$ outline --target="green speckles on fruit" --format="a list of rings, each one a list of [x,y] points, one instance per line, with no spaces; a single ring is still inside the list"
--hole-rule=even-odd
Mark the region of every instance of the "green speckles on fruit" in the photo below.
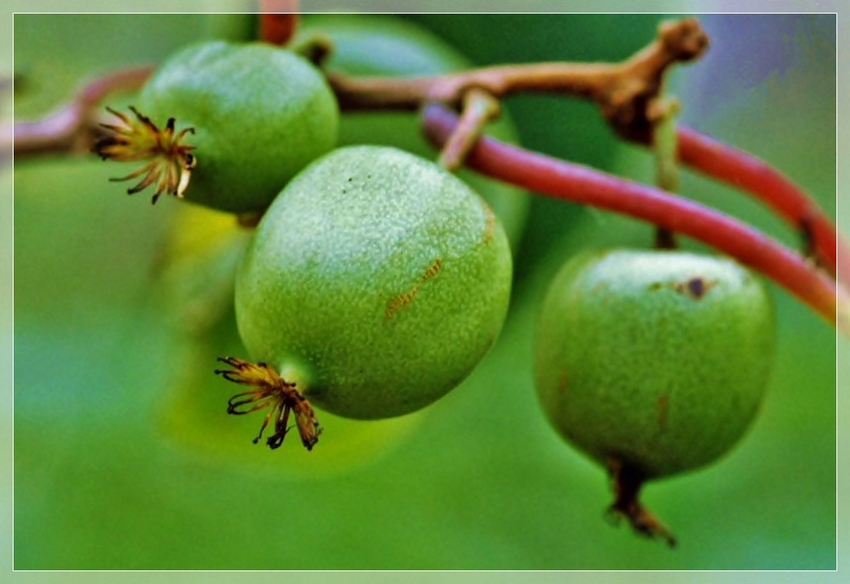
[[[569,262],[555,278],[543,306],[538,333],[535,370],[539,395],[548,416],[561,435],[605,465],[612,456],[638,469],[647,478],[664,476],[704,466],[724,454],[741,438],[753,420],[767,385],[773,348],[774,322],[770,299],[761,284],[733,261],[681,252],[616,250],[583,254]]]
[[[316,406],[342,416],[365,419],[390,417],[412,412],[438,399],[467,376],[498,334],[506,313],[510,291],[511,261],[506,237],[498,221],[493,221],[490,245],[481,245],[481,234],[487,230],[488,218],[479,198],[463,183],[434,164],[394,148],[361,146],[340,149],[314,162],[285,188],[261,221],[237,275],[236,302],[238,329],[252,357],[281,369],[292,360],[309,364],[305,396]]]
[[[292,176],[314,159],[327,152],[335,145],[339,113],[335,98],[320,71],[302,57],[283,49],[264,44],[233,44],[222,42],[209,42],[184,49],[165,62],[146,85],[140,96],[139,110],[158,124],[174,117],[179,127],[194,127],[191,144],[198,163],[185,194],[186,199],[225,211],[244,212],[263,210]]]

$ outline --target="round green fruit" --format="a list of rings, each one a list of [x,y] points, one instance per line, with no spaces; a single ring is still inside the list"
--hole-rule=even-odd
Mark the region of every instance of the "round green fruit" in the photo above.
[[[339,113],[335,97],[320,71],[304,58],[290,51],[261,43],[239,44],[216,41],[189,47],[176,54],[161,66],[146,84],[139,98],[138,111],[163,129],[168,119],[176,120],[176,129],[193,128],[183,139],[191,148],[192,163],[196,163],[183,196],[188,200],[221,210],[241,213],[261,210],[268,206],[286,182],[310,162],[333,148],[336,142]]]
[[[498,336],[507,312],[511,279],[511,257],[504,230],[485,202],[459,180],[431,162],[391,147],[358,146],[339,149],[313,163],[289,183],[262,219],[237,273],[235,299],[238,328],[251,357],[273,367],[315,405],[339,416],[361,419],[387,418],[413,412],[440,398],[467,377]]]
[[[315,35],[323,35],[333,43],[333,52],[321,66],[329,72],[358,76],[412,77],[440,75],[472,68],[472,63],[450,45],[430,31],[414,23],[392,15],[312,14],[303,17],[295,44]],[[376,144],[396,147],[429,159],[436,157],[436,152],[423,136],[418,116],[412,112],[355,112],[343,115],[340,122],[339,145]],[[516,187],[461,168],[456,174],[485,199],[501,221],[514,252],[518,247],[526,224],[530,200],[528,194]],[[506,110],[499,119],[487,125],[486,134],[511,143],[517,143],[517,132]]]
[[[555,278],[544,301],[537,334],[535,371],[538,392],[545,413],[561,436],[601,463],[623,465],[648,480],[706,466],[731,449],[751,425],[767,388],[776,330],[770,298],[759,281],[743,268],[729,260],[676,251],[640,251],[618,250],[582,254],[566,264]]]

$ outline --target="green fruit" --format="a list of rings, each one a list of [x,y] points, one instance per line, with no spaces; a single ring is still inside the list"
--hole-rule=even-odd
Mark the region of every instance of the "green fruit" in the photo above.
[[[192,154],[197,163],[184,195],[187,200],[230,212],[258,211],[268,206],[286,182],[311,161],[327,152],[335,145],[339,115],[336,100],[320,71],[305,59],[289,51],[266,44],[233,44],[225,42],[209,42],[184,49],[163,64],[145,86],[140,96],[138,111],[163,127],[168,118],[175,118],[177,129],[193,127],[194,132],[183,139],[193,147]]]
[[[439,75],[469,69],[473,65],[454,48],[428,30],[409,21],[391,15],[342,15],[315,14],[303,16],[296,42],[320,33],[332,41],[334,50],[323,66],[327,71],[357,76],[379,76],[406,77]],[[339,145],[376,144],[396,147],[430,159],[436,158],[436,151],[423,137],[418,116],[408,112],[356,112],[341,116]],[[513,249],[517,250],[525,227],[530,203],[529,195],[518,188],[461,168],[456,174],[485,199],[501,221]],[[507,111],[503,111],[501,117],[487,126],[485,133],[503,141],[517,143],[517,133]]]
[[[313,163],[288,184],[263,217],[237,273],[235,299],[238,328],[251,357],[273,367],[315,405],[339,416],[361,419],[389,418],[418,410],[443,396],[469,374],[498,336],[508,307],[511,277],[511,257],[503,229],[484,201],[463,183],[433,163],[390,147],[362,146],[339,149]]]
[[[751,274],[730,260],[673,251],[639,251],[618,250],[583,254],[567,263],[554,280],[544,302],[538,328],[535,367],[538,392],[545,413],[561,436],[604,465],[616,461],[648,480],[705,466],[730,450],[752,424],[768,383],[775,335],[772,306],[764,287]]]

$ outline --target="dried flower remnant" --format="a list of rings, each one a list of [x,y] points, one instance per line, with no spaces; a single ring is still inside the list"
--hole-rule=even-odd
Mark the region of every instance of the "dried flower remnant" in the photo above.
[[[620,519],[626,519],[635,531],[640,535],[650,538],[663,540],[672,548],[676,547],[677,541],[668,528],[643,506],[639,499],[639,493],[646,479],[639,470],[621,461],[614,456],[608,459],[608,469],[612,483],[612,488],[615,494],[615,502],[608,508],[608,518],[613,524],[617,524]]]
[[[270,407],[271,411],[266,416],[257,435],[253,440],[254,444],[258,443],[270,421],[274,418],[274,434],[265,440],[270,449],[275,449],[281,446],[287,433],[291,429],[287,426],[291,411],[295,413],[295,421],[303,444],[309,451],[317,442],[321,430],[311,404],[296,389],[296,384],[287,382],[272,368],[264,363],[255,364],[230,357],[225,357],[218,360],[233,367],[233,370],[218,370],[214,372],[235,383],[252,386],[256,388],[233,396],[229,399],[227,413],[234,415],[242,415]]]
[[[195,147],[182,142],[188,134],[194,133],[194,128],[188,127],[175,133],[175,118],[169,118],[163,130],[159,129],[149,118],[130,106],[135,118],[107,107],[108,111],[120,120],[120,124],[100,124],[108,133],[96,142],[94,150],[103,160],[109,159],[123,162],[150,161],[145,165],[127,176],[109,179],[113,181],[124,181],[143,177],[138,184],[127,190],[128,194],[135,194],[154,184],[156,189],[151,201],[155,204],[161,194],[165,193],[181,198],[189,184],[191,173],[198,161],[191,152]]]

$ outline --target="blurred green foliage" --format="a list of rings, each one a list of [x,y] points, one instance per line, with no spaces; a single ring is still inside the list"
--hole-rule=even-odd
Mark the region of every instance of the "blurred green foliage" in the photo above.
[[[273,452],[249,442],[259,420],[227,418],[223,407],[233,388],[211,374],[220,351],[239,351],[230,329],[212,329],[200,340],[176,325],[160,289],[152,284],[181,206],[170,199],[152,208],[146,195],[128,199],[121,188],[106,181],[116,170],[93,158],[46,157],[20,162],[14,169],[15,264],[14,363],[14,560],[16,569],[829,569],[836,567],[835,331],[780,290],[773,289],[779,320],[778,356],[768,398],[752,431],[732,454],[708,469],[646,487],[645,503],[673,527],[681,546],[675,551],[607,525],[602,516],[610,499],[603,471],[562,443],[540,413],[530,375],[533,332],[539,302],[550,277],[567,257],[582,247],[649,245],[652,229],[637,222],[535,197],[525,239],[519,251],[513,309],[501,339],[469,380],[416,419],[380,432],[355,423],[350,435],[377,432],[381,439],[358,450],[356,464],[320,454],[333,443],[333,425],[310,456],[293,441]],[[782,42],[784,59],[747,65],[752,84],[735,83],[744,49],[725,53],[719,40],[702,62],[677,72],[674,87],[683,100],[686,122],[775,162],[834,211],[835,119],[834,17],[766,17],[757,36],[722,34],[736,24],[719,17],[704,16],[705,25],[725,43]],[[15,20],[15,69],[24,79],[14,105],[19,120],[41,115],[66,99],[90,75],[135,63],[156,62],[179,45],[210,36],[243,36],[253,26],[246,15],[16,15]],[[661,18],[651,15],[424,15],[407,17],[439,33],[478,64],[548,60],[619,60],[647,44]],[[506,101],[523,143],[528,147],[644,180],[652,180],[650,154],[617,142],[590,104],[546,96],[520,96]],[[690,175],[682,191],[742,215],[792,245],[796,236],[756,205],[728,189]],[[192,439],[204,423],[214,423],[227,437],[201,448]],[[191,388],[204,412],[194,412]]]

